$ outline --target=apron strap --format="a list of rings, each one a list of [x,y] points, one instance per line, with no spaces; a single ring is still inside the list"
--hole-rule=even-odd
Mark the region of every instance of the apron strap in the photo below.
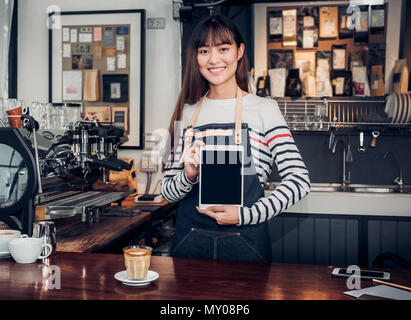
[[[241,88],[237,87],[235,118],[235,142],[237,145],[241,144],[241,133],[242,111],[242,95]],[[201,107],[205,98],[208,93],[208,91],[201,99],[198,103],[194,112],[190,125],[186,128],[185,141],[185,146],[188,147],[192,142],[194,136],[194,132],[193,128],[196,122],[201,109]]]
[[[186,129],[185,140],[185,148],[186,148],[191,145],[194,136],[194,132],[193,128],[196,122],[201,109],[201,107],[205,98],[208,93],[208,90],[205,95],[202,97],[197,105],[193,116],[189,126],[188,125]]]
[[[236,106],[235,125],[235,143],[238,145],[242,144],[241,143],[241,133],[242,113],[242,93],[240,88],[238,86],[237,89],[237,93]]]

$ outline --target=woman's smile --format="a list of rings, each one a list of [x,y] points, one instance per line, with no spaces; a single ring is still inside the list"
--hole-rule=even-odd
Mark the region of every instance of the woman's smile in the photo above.
[[[212,67],[208,68],[209,72],[212,74],[218,75],[219,74],[227,68],[224,66],[222,67]]]

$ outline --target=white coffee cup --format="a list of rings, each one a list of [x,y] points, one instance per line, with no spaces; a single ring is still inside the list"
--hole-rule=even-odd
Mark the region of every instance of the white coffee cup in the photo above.
[[[51,254],[52,250],[52,246],[49,244],[45,244],[41,238],[20,238],[11,240],[8,244],[9,251],[14,260],[19,263],[32,263],[39,259],[45,259]],[[46,247],[48,248],[48,253],[44,255],[41,255],[42,250]]]
[[[25,234],[23,234],[23,236],[19,230],[13,230],[7,229],[5,230],[0,230],[0,252],[8,252],[8,242],[14,239],[20,238],[21,236],[22,238],[27,237],[29,237]]]

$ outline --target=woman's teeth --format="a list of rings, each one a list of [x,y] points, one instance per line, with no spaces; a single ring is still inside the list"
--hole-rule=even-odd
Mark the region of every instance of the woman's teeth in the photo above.
[[[209,68],[209,71],[212,72],[220,72],[224,70],[225,68],[226,67],[222,67],[218,68]]]

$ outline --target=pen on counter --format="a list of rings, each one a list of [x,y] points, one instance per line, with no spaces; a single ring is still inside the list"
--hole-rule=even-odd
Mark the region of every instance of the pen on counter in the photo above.
[[[410,291],[411,291],[411,288],[409,287],[404,286],[393,283],[383,281],[376,279],[372,279],[373,282],[386,285],[394,287],[405,290]]]

